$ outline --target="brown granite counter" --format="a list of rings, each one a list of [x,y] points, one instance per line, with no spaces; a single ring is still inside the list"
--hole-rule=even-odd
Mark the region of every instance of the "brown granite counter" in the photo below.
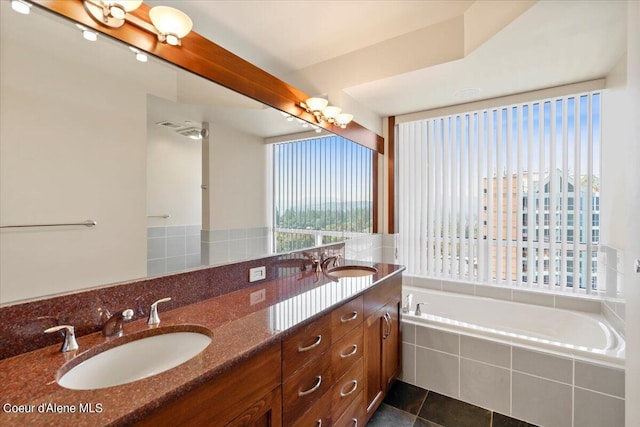
[[[164,312],[160,306],[161,324],[157,327],[146,326],[146,318],[138,318],[126,324],[124,337],[104,338],[99,332],[77,338],[80,349],[73,353],[60,353],[59,344],[0,360],[0,386],[2,390],[0,426],[89,426],[126,425],[142,418],[167,402],[185,394],[286,336],[298,326],[314,319],[371,288],[387,277],[402,272],[404,268],[396,265],[346,262],[350,264],[372,265],[379,271],[372,276],[335,279],[309,271],[265,282],[214,298]],[[60,368],[67,363],[65,369],[103,350],[132,340],[160,332],[171,332],[177,330],[206,331],[212,338],[212,343],[198,355],[177,367],[153,376],[127,384],[96,390],[71,390],[59,386],[56,381]],[[256,292],[264,292],[264,300],[251,305],[252,300],[258,300]]]

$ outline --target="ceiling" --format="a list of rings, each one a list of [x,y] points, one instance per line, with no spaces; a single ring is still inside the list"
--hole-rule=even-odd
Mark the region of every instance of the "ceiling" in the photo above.
[[[517,2],[457,0],[451,1],[247,1],[147,0],[150,5],[170,5],[185,11],[194,20],[194,30],[254,64],[312,94],[328,94],[331,99],[346,95],[369,111],[383,117],[604,77],[626,52],[626,1],[573,0],[521,1]]]

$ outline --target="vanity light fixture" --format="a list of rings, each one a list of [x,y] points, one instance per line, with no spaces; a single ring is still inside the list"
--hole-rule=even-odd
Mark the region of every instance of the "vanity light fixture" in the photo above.
[[[135,55],[136,60],[137,60],[144,63],[148,61],[148,56],[136,48],[130,46],[129,48],[131,52],[133,52]]]
[[[85,27],[79,24],[76,24],[76,27],[82,31],[82,34],[84,39],[92,42],[97,40],[97,33],[94,32],[89,30]]]
[[[130,14],[142,4],[142,0],[84,0],[85,9],[96,22],[112,28],[119,28],[127,22],[156,35],[159,41],[170,45],[177,46],[181,44],[181,39],[191,31],[193,24],[189,16],[177,9],[165,6],[156,6],[149,10],[150,23]]]
[[[300,105],[306,112],[313,114],[318,123],[323,123],[327,122],[334,125],[339,126],[342,128],[346,128],[347,124],[351,122],[353,118],[353,115],[341,112],[341,108],[334,106],[328,105],[328,99],[314,97],[300,103]]]
[[[30,13],[31,6],[32,5],[28,3],[21,0],[12,0],[11,2],[11,6],[14,11],[22,14],[27,15]]]

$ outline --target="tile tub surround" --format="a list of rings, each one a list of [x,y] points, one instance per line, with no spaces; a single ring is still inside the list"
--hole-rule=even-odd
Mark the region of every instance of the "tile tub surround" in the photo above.
[[[152,276],[181,271],[188,269],[196,268],[202,265],[201,260],[201,225],[172,225],[174,226],[152,227],[147,227],[147,275]]]
[[[250,228],[227,229],[217,230],[202,230],[200,239],[201,241],[202,263],[205,265],[216,265],[254,258],[270,252],[272,237],[272,230],[268,227],[254,227]]]
[[[343,299],[338,301],[326,298],[306,299],[313,301],[313,309],[307,317],[295,325],[301,327],[327,313],[342,302],[356,297],[391,275],[401,274],[404,268],[396,265],[371,263],[379,271],[368,280],[344,278],[337,283],[322,275],[301,274],[281,278],[248,287],[214,298],[161,313],[161,329],[179,328],[191,325],[211,330],[213,343],[191,360],[173,369],[142,380],[101,390],[71,390],[60,387],[54,380],[59,369],[74,356],[59,352],[60,343],[0,361],[0,379],[3,403],[35,405],[45,402],[76,406],[80,403],[100,403],[103,409],[101,413],[87,414],[79,413],[67,414],[45,413],[22,414],[0,411],[0,425],[7,426],[42,425],[68,425],[83,426],[128,425],[144,417],[155,409],[203,384],[262,350],[276,344],[294,330],[288,329],[277,331],[273,328],[274,312],[287,306],[278,304],[295,296],[307,294],[338,295]],[[125,336],[120,338],[104,338],[99,332],[78,338],[80,348],[79,355],[98,346],[118,345],[155,329],[146,326],[146,318],[138,318],[125,325]],[[251,305],[251,294],[264,289],[265,301]],[[359,287],[350,286],[357,281]]]
[[[136,318],[148,315],[150,304],[160,298],[171,297],[172,301],[161,304],[160,311],[166,311],[215,297],[254,285],[248,281],[248,270],[253,267],[266,266],[266,281],[298,273],[304,264],[309,269],[310,262],[304,254],[312,254],[317,257],[323,252],[344,254],[344,242],[317,248],[215,267],[210,267],[186,272],[111,285],[79,292],[8,305],[0,307],[0,359],[2,359],[51,345],[59,341],[57,334],[43,334],[44,329],[61,324],[69,324],[75,326],[76,336],[81,336],[99,331],[107,318],[107,311],[111,313],[126,308],[133,308],[136,312]]]
[[[544,352],[419,325],[403,322],[402,340],[403,362],[402,381],[522,420],[542,426],[565,427],[613,427],[624,426],[624,388],[625,380],[624,369]]]

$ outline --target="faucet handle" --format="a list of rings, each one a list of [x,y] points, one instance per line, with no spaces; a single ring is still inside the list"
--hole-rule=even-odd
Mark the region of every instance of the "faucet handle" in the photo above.
[[[417,303],[416,305],[416,309],[414,314],[417,316],[421,316],[422,312],[421,311],[420,306],[425,304],[427,303]]]
[[[79,348],[75,336],[75,330],[73,326],[69,325],[61,325],[53,327],[44,330],[44,333],[51,333],[59,331],[64,329],[65,338],[61,348],[61,352],[65,352],[74,351]]]
[[[156,325],[160,323],[160,320],[157,309],[157,306],[159,303],[171,301],[172,297],[167,297],[156,301],[152,304],[151,303],[149,316],[147,324],[151,326],[152,325]]]

